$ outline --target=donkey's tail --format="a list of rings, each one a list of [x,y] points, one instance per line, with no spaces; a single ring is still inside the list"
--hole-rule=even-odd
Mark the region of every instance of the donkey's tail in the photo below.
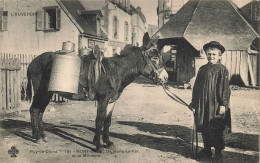
[[[28,79],[26,91],[26,101],[27,101],[31,102],[32,96],[32,89],[31,78],[29,74],[28,73],[27,71],[27,79]]]

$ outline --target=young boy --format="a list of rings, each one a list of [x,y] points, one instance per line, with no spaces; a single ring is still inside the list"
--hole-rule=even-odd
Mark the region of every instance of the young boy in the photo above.
[[[203,48],[205,52],[207,57],[208,63],[200,68],[193,88],[192,99],[191,103],[189,107],[195,110],[195,118],[197,127],[197,131],[202,133],[204,148],[198,155],[201,158],[212,158],[211,147],[215,147],[215,160],[221,162],[223,161],[221,152],[225,147],[225,145],[223,133],[225,128],[228,127],[230,133],[231,129],[231,123],[229,103],[230,96],[229,81],[229,76],[228,71],[226,67],[220,63],[221,57],[225,50],[225,49],[219,42],[213,41],[204,45]]]

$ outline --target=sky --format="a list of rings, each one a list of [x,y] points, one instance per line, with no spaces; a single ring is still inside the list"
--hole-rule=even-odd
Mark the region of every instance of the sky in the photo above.
[[[132,5],[136,7],[139,6],[142,8],[142,12],[143,12],[146,18],[147,22],[147,24],[157,25],[158,23],[158,19],[156,11],[156,9],[158,5],[158,0],[130,0]],[[252,1],[253,0],[232,0],[239,8],[243,6]]]

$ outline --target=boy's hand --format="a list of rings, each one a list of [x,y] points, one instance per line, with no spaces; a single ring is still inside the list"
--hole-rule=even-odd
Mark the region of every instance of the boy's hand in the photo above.
[[[195,112],[195,108],[193,107],[192,107],[191,103],[188,107],[189,107],[189,109],[193,111],[194,112]]]
[[[220,109],[219,114],[224,114],[226,110],[225,107],[226,106],[220,106]]]

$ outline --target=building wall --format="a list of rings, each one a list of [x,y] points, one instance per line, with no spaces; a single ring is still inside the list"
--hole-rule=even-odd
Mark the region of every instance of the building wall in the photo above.
[[[37,55],[47,51],[56,51],[62,49],[62,43],[66,41],[70,41],[75,43],[75,50],[77,50],[79,31],[69,19],[61,8],[61,29],[57,31],[43,32],[45,31],[36,31],[36,12],[43,9],[43,7],[54,6],[60,6],[53,0],[48,0],[44,1],[38,0],[31,1],[25,0],[20,0],[18,1],[4,1],[0,2],[3,10],[8,11],[8,31],[0,31],[0,46],[1,44],[0,52],[19,54],[23,53],[26,54],[35,54]]]
[[[106,2],[108,3],[102,10],[104,14],[102,20],[103,18],[102,28],[105,29],[106,35],[107,33],[108,39],[109,40],[105,45],[105,46],[107,50],[106,57],[110,57],[114,56],[114,52],[115,53],[119,54],[126,44],[131,44],[131,31],[132,27],[131,22],[131,15],[121,9],[110,2]],[[116,38],[113,37],[113,21],[115,15],[117,18],[119,23],[118,28],[118,37]],[[124,29],[124,24],[127,20],[128,24],[128,40],[125,40]]]
[[[145,33],[146,31],[147,33],[147,26],[146,22],[143,22],[143,21],[139,14],[137,13],[133,13],[132,18],[132,29],[133,27],[135,34],[136,32],[136,38],[134,43],[133,44],[133,45],[138,46],[142,46],[143,42],[141,41],[143,41],[143,37]]]

